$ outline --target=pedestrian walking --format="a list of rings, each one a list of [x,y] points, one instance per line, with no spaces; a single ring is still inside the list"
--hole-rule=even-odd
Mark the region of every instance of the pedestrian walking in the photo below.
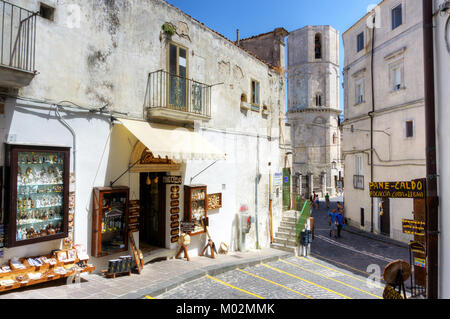
[[[328,192],[325,196],[326,204],[327,208],[330,208],[330,204],[329,195]]]
[[[343,215],[342,214],[341,210],[339,210],[336,215],[337,227],[337,237],[340,238],[341,236],[341,231],[345,225],[345,219]]]
[[[315,204],[315,208],[318,209],[319,209],[319,198],[317,194],[316,195],[315,191],[313,191],[313,199]]]
[[[337,207],[339,212],[340,211],[343,215],[343,209],[344,209],[343,205],[339,202],[337,202]]]
[[[337,224],[337,218],[336,209],[334,209],[328,213],[329,220],[329,224],[330,228],[329,230],[329,234],[330,238],[334,233],[334,237],[337,238],[337,227],[336,222]]]

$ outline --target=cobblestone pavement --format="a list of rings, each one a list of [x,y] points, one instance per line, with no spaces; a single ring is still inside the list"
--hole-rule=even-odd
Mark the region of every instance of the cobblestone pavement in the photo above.
[[[306,299],[314,298],[327,299],[364,299],[381,298],[383,286],[382,282],[374,287],[372,281],[366,281],[370,275],[381,276],[384,266],[391,261],[397,259],[408,260],[408,250],[406,245],[383,238],[360,233],[356,230],[349,229],[343,232],[341,238],[333,238],[329,236],[327,217],[327,210],[321,202],[321,208],[312,212],[315,219],[315,238],[311,247],[311,253],[306,257],[297,257],[292,254],[269,248],[245,253],[237,252],[219,256],[215,259],[204,257],[192,258],[190,262],[183,260],[168,260],[156,262],[145,265],[143,273],[110,279],[94,274],[83,274],[79,285],[68,285],[65,280],[46,283],[0,294],[0,299],[114,299],[118,298],[131,299],[149,298],[164,299]],[[336,199],[331,206],[336,205]],[[372,273],[373,269],[378,272]]]
[[[361,234],[358,230],[348,228],[342,232],[340,238],[329,237],[328,210],[322,201],[319,209],[312,212],[315,220],[315,236],[309,256],[303,257],[290,256],[279,260],[230,271],[214,276],[206,276],[180,286],[157,296],[147,296],[159,299],[258,299],[376,299],[381,298],[384,286],[381,279],[384,267],[391,261],[399,259],[410,260],[407,245],[379,236]],[[341,198],[336,198],[331,203],[331,209],[336,207],[336,203]],[[368,276],[377,280],[368,280]]]

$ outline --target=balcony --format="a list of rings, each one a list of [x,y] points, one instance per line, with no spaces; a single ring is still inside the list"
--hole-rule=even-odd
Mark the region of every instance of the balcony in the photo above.
[[[207,121],[211,119],[211,86],[186,78],[171,74],[162,70],[160,70],[149,74],[145,104],[149,121],[175,123],[192,123],[195,121]]]
[[[364,190],[364,176],[362,175],[354,175],[353,178],[353,185],[354,189],[359,189]]]
[[[0,87],[15,88],[21,88],[28,85],[34,77],[36,73],[35,68],[36,34],[36,18],[38,14],[2,0],[0,0],[0,42]]]

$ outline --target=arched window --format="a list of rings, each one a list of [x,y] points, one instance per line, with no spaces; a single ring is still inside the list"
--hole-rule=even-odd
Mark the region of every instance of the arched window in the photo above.
[[[317,33],[315,36],[315,59],[322,59],[322,38],[320,33]]]

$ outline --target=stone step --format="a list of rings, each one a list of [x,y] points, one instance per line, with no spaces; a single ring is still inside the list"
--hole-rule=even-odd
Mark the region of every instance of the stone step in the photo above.
[[[296,247],[296,241],[295,237],[293,238],[282,238],[274,237],[273,239],[273,243],[279,244],[287,246]]]
[[[291,233],[285,232],[281,232],[279,231],[275,233],[275,237],[280,238],[285,238],[283,239],[291,238],[295,238],[296,234],[292,232]]]
[[[296,252],[296,247],[292,247],[279,244],[275,243],[272,243],[270,246],[271,248],[280,250],[289,252],[294,253]]]
[[[280,223],[280,227],[291,228],[295,229],[297,225],[295,222],[289,222],[281,221]]]
[[[297,219],[294,217],[288,217],[284,216],[283,218],[282,216],[282,222],[295,223],[297,222]]]
[[[295,235],[296,233],[296,228],[288,227],[283,227],[281,225],[278,229],[278,232],[281,232]]]

